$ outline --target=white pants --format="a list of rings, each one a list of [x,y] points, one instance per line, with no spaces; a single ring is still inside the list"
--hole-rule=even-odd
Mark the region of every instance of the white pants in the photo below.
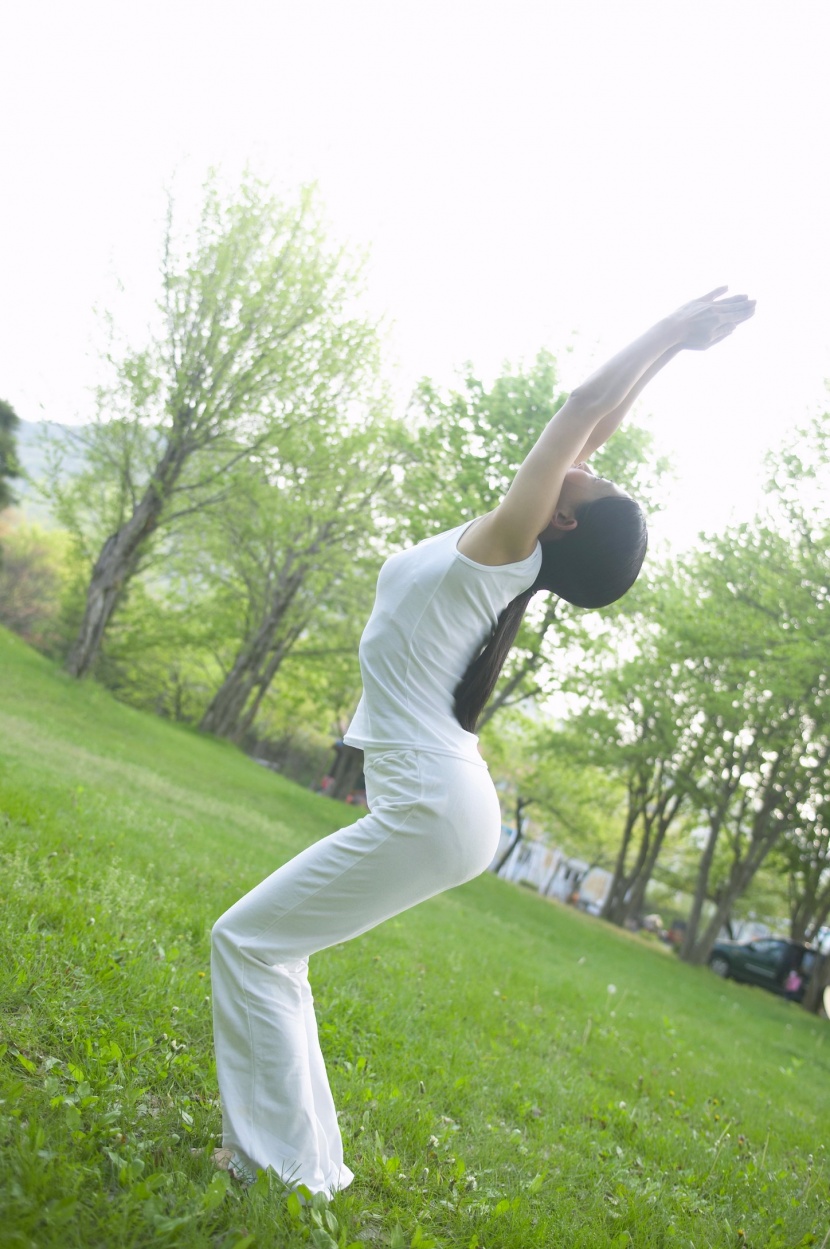
[[[271,1167],[285,1182],[329,1194],[349,1184],[354,1176],[343,1161],[341,1137],[319,1043],[307,972],[309,955],[356,936],[421,901],[478,875],[489,865],[496,850],[500,828],[499,803],[486,766],[433,752],[366,751],[365,773],[370,814],[310,846],[248,893],[218,920],[212,931],[212,980],[216,1061],[223,1112],[223,1145],[237,1152],[242,1163],[254,1169]]]

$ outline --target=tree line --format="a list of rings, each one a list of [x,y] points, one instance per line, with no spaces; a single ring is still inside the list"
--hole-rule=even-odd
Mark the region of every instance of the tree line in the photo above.
[[[830,423],[825,415],[794,436],[789,447],[768,457],[767,503],[762,514],[719,535],[702,536],[692,552],[654,565],[619,610],[607,614],[602,627],[558,673],[558,689],[571,710],[555,727],[528,717],[519,738],[527,747],[517,783],[523,795],[546,807],[563,826],[585,827],[585,802],[602,807],[618,834],[596,854],[613,873],[602,915],[622,926],[643,915],[647,890],[655,878],[690,893],[690,908],[680,953],[690,963],[706,962],[718,935],[763,870],[780,881],[779,900],[787,909],[792,939],[815,942],[830,917],[830,705],[827,694],[830,659],[830,524],[825,503],[830,475]],[[546,760],[556,759],[562,778],[595,778],[588,796],[560,784]]]
[[[110,350],[108,379],[95,393],[95,419],[53,442],[45,491],[64,533],[57,537],[5,530],[1,617],[62,657],[74,677],[94,674],[130,701],[243,744],[267,736],[303,755],[302,741],[343,730],[360,692],[355,650],[381,561],[391,551],[478,516],[497,504],[527,448],[565,398],[550,352],[486,385],[468,368],[450,392],[422,380],[404,416],[396,418],[382,372],[382,329],[361,312],[361,261],[330,241],[316,196],[306,189],[288,203],[250,176],[231,196],[209,181],[196,229],[182,230],[171,205],[162,242],[160,299],[153,333],[145,345]],[[546,807],[575,840],[617,828],[605,918],[622,925],[641,912],[654,873],[684,872],[694,885],[682,956],[699,963],[763,866],[787,875],[792,935],[813,938],[830,913],[827,669],[827,424],[823,418],[769,462],[768,511],[671,562],[661,561],[622,604],[597,618],[549,598],[530,611],[485,717],[485,732],[527,800]],[[597,467],[654,508],[666,469],[645,432],[632,425],[599,453]],[[60,565],[60,608],[48,630],[27,624],[23,573]],[[12,445],[14,413],[0,410],[0,485],[17,470]],[[68,473],[69,453],[79,450],[81,467]],[[48,599],[47,578],[33,580]]]

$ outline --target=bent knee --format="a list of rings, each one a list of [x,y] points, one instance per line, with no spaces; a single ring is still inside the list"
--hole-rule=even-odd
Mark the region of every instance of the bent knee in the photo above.
[[[219,917],[214,923],[211,929],[210,936],[212,950],[226,949],[230,946],[236,946],[237,942],[234,937],[230,920],[230,910]]]

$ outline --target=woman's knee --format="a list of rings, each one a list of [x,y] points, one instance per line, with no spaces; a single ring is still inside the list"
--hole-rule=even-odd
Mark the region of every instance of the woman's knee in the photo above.
[[[303,965],[307,965],[307,958],[298,955],[292,944],[281,939],[278,925],[270,925],[265,933],[258,933],[256,929],[244,924],[243,919],[233,907],[216,920],[211,930],[211,947],[213,960],[237,961],[240,957],[243,961],[274,968],[285,967],[293,971]]]
[[[226,952],[239,946],[238,937],[234,934],[231,918],[231,911],[226,911],[213,924],[210,935],[211,943],[211,949],[214,954]]]

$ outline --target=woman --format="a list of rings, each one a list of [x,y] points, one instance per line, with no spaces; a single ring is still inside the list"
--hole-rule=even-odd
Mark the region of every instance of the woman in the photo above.
[[[492,859],[500,831],[499,803],[473,732],[532,593],[544,588],[583,608],[603,606],[624,595],[639,573],[646,547],[646,524],[637,503],[612,483],[592,474],[585,461],[614,432],[643,386],[683,348],[704,349],[719,341],[755,311],[753,301],[718,288],[658,322],[578,387],[541,433],[500,504],[485,516],[392,557],[381,570],[374,609],[359,646],[364,692],[346,741],[363,749],[370,814],[304,850],[232,907],[214,926],[212,964],[216,1057],[223,1112],[223,1146],[214,1159],[244,1181],[252,1181],[258,1168],[270,1167],[288,1184],[330,1194],[351,1182],[318,1039],[307,973],[309,955],[358,935],[416,903],[482,873]]]

